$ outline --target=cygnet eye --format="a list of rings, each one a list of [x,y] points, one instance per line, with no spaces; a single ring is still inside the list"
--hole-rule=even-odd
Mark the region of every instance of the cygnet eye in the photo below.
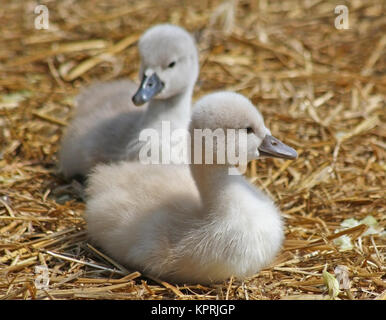
[[[247,130],[247,134],[254,133],[254,131],[252,127],[247,127],[246,130]]]
[[[173,68],[175,66],[176,62],[175,61],[171,61],[173,62],[169,63],[168,68]]]

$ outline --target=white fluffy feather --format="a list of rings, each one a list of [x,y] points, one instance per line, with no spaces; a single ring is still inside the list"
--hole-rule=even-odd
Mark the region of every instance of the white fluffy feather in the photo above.
[[[229,176],[227,165],[193,165],[187,166],[167,165],[143,165],[139,163],[122,162],[114,165],[99,165],[90,177],[86,215],[89,234],[92,240],[114,258],[129,267],[166,280],[181,283],[206,283],[222,281],[233,275],[239,278],[253,275],[271,262],[281,247],[283,236],[283,226],[279,211],[268,197],[254,187],[242,176]],[[266,130],[261,115],[249,101],[241,95],[225,92],[208,95],[199,101],[194,108],[190,130],[197,128],[240,128],[240,125],[251,126],[257,131],[265,135]],[[254,140],[255,148],[260,145],[262,138],[258,132]]]

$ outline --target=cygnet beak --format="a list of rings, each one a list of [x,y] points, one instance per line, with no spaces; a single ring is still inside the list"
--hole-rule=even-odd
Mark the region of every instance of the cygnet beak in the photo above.
[[[144,75],[141,82],[140,86],[138,90],[132,98],[133,103],[137,106],[138,106],[142,105],[150,100],[156,95],[163,89],[164,85],[163,83],[155,72],[148,76],[145,73]]]
[[[278,139],[270,135],[266,135],[260,146],[258,148],[260,155],[260,156],[280,158],[287,159],[296,159],[298,155],[296,151],[292,148],[282,142]]]

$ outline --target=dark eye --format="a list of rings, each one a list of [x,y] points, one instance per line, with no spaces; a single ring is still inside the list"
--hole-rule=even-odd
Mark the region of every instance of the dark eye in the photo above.
[[[252,127],[247,127],[246,130],[247,130],[247,134],[254,133],[254,131]]]
[[[175,66],[176,62],[175,61],[171,62],[168,66],[168,68],[173,68]]]

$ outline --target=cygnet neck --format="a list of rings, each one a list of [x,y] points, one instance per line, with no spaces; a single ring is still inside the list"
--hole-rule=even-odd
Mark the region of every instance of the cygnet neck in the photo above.
[[[213,164],[209,165],[205,164],[191,164],[190,167],[192,176],[195,181],[200,194],[203,205],[212,212],[222,212],[222,210],[216,210],[216,208],[220,206],[222,207],[224,198],[228,198],[233,191],[235,186],[240,187],[243,183],[243,177],[239,175],[230,175],[229,172],[230,167],[226,165],[221,165]]]
[[[188,86],[186,90],[173,96],[166,99],[153,99],[149,102],[144,118],[144,128],[149,128],[161,126],[161,121],[170,121],[172,129],[182,128],[186,129],[188,125],[190,117],[191,111],[191,104],[192,100],[193,86]]]

